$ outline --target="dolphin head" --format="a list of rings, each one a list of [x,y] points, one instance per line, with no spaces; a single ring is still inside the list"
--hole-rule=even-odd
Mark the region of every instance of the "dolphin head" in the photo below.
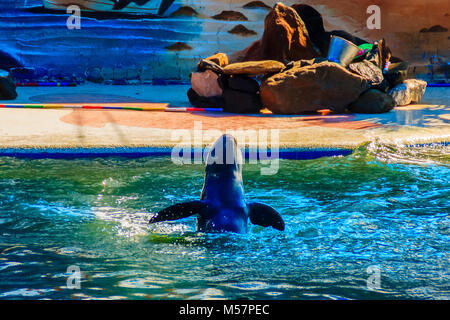
[[[223,206],[241,207],[245,206],[244,199],[244,192],[242,174],[242,152],[233,136],[225,134],[218,138],[210,149],[206,161],[205,178],[201,196],[201,200],[208,200],[212,203],[218,204],[218,207]]]
[[[227,175],[231,174],[235,175],[237,174],[238,176],[242,174],[242,153],[239,147],[238,147],[236,139],[232,136],[228,134],[225,134],[220,137],[217,140],[211,148],[207,157],[206,164],[206,174],[215,175]]]

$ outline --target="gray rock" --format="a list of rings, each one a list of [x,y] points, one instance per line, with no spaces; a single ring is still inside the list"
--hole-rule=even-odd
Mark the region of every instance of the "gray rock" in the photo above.
[[[242,75],[220,75],[218,80],[219,84],[223,91],[222,97],[224,102],[223,108],[225,112],[238,113],[258,113],[262,106],[259,94],[259,84],[255,79]]]
[[[255,79],[242,75],[234,75],[230,76],[222,75],[219,79],[219,84],[222,89],[229,89],[241,91],[243,92],[255,94],[259,92],[259,83]]]
[[[0,100],[12,100],[16,98],[17,96],[16,87],[13,79],[9,71],[0,70]]]
[[[221,67],[217,64],[215,62],[204,59],[203,59],[198,63],[197,67],[200,72],[202,71],[211,70],[218,74],[223,74],[223,68]]]
[[[323,57],[319,57],[317,58],[316,58],[308,60],[302,60],[292,61],[286,64],[284,71],[294,68],[294,67],[299,68],[306,66],[309,66],[318,63],[326,61],[329,61],[325,58]]]
[[[224,106],[224,101],[222,97],[212,97],[208,98],[199,96],[192,88],[190,88],[187,93],[188,98],[190,102],[194,107],[203,108],[223,108]]]
[[[218,75],[210,70],[205,70],[207,71],[192,73],[191,76],[191,85],[193,90],[200,96],[209,98],[210,97],[216,97],[222,95],[222,89],[219,85],[218,80]]]
[[[362,77],[351,72],[336,63],[330,62],[321,62],[321,63],[299,67],[294,66],[290,69],[274,75],[264,80],[261,85],[260,92],[263,105],[274,113],[281,114],[296,114],[315,111],[322,109],[330,109],[338,113],[342,112],[364,92],[370,88],[368,81]]]
[[[245,92],[231,89],[224,89],[223,94],[224,104],[224,108],[223,108],[225,112],[236,113],[249,114],[254,113],[258,113],[262,107],[260,96],[258,94],[250,93]]]
[[[369,113],[367,114],[383,113],[387,112],[391,110],[395,107],[395,102],[391,96],[381,91],[374,89],[370,89],[362,94],[359,98],[348,107],[349,110],[355,113]]]
[[[381,69],[376,66],[372,63],[366,60],[362,60],[364,61],[353,63],[352,62],[349,66],[350,71],[361,76],[367,80],[369,80],[368,81],[370,85],[374,86],[378,85],[382,83],[384,79]]]
[[[399,62],[395,63],[392,63],[390,67],[388,72],[384,74],[385,79],[389,82],[389,86],[392,88],[399,84],[403,83],[403,81],[407,79],[408,70],[409,64],[406,62]]]
[[[421,100],[425,92],[427,84],[425,81],[421,80],[413,79],[409,79],[391,89],[389,93],[394,100],[397,106],[403,106],[408,105],[412,103],[419,103]]]

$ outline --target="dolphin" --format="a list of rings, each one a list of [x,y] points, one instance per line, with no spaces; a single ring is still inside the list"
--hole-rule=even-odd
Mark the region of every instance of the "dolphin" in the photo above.
[[[149,224],[160,222],[185,218],[193,215],[197,215],[197,231],[204,232],[225,232],[246,233],[248,229],[248,222],[265,227],[272,227],[283,232],[285,224],[279,213],[271,207],[265,204],[254,202],[246,202],[244,198],[244,191],[242,175],[242,154],[234,137],[226,134],[220,137],[214,144],[208,154],[203,188],[199,200],[180,203],[173,205],[160,211],[150,219]]]

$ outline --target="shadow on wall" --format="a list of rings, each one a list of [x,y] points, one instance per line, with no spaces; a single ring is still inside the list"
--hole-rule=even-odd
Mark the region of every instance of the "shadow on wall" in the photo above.
[[[16,0],[12,3],[0,4],[3,19],[0,20],[0,33],[5,35],[2,40],[2,49],[31,69],[22,70],[23,80],[39,79],[82,80],[87,78],[92,82],[117,81],[146,83],[161,79],[188,81],[189,73],[200,59],[218,52],[232,53],[243,49],[262,36],[264,28],[264,18],[276,1],[222,0],[176,0],[162,18],[124,17],[120,19],[81,15],[81,29],[68,30],[66,23],[69,15],[42,10],[42,0]],[[347,1],[342,0],[330,1],[305,0],[301,2],[315,7],[322,14],[326,30],[340,29],[345,30],[356,36],[373,41],[385,37],[394,54],[419,66],[419,72],[432,73],[433,69],[424,66],[439,59],[444,63],[449,59],[449,39],[448,24],[450,11],[447,0],[437,0],[430,2],[416,0],[376,1],[381,9],[381,30],[367,30],[367,7],[372,4],[370,0]],[[131,1],[128,6],[138,7],[142,3],[146,1]],[[300,1],[285,1],[289,6]],[[98,0],[83,0],[84,3]]]

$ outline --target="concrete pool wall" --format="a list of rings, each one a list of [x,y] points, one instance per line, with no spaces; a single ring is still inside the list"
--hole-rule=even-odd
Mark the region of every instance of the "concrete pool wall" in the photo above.
[[[5,150],[50,149],[86,149],[104,148],[111,150],[118,148],[153,148],[158,147],[171,148],[181,143],[179,132],[193,135],[201,131],[202,138],[201,146],[206,147],[221,133],[232,130],[238,135],[262,130],[268,132],[268,140],[271,144],[271,131],[276,131],[280,149],[294,148],[301,149],[354,149],[362,143],[374,141],[386,144],[412,144],[450,141],[450,90],[446,88],[428,88],[421,103],[397,108],[386,114],[346,114],[282,116],[268,114],[242,115],[222,113],[194,112],[179,113],[152,111],[106,110],[0,108],[0,149]],[[64,103],[68,105],[81,105],[87,102],[96,105],[123,106],[167,106],[182,107],[188,105],[185,96],[188,86],[123,86],[84,85],[72,88],[42,88],[18,87],[19,98],[13,104]],[[0,101],[0,105],[12,102]],[[256,147],[250,143],[250,147]]]

